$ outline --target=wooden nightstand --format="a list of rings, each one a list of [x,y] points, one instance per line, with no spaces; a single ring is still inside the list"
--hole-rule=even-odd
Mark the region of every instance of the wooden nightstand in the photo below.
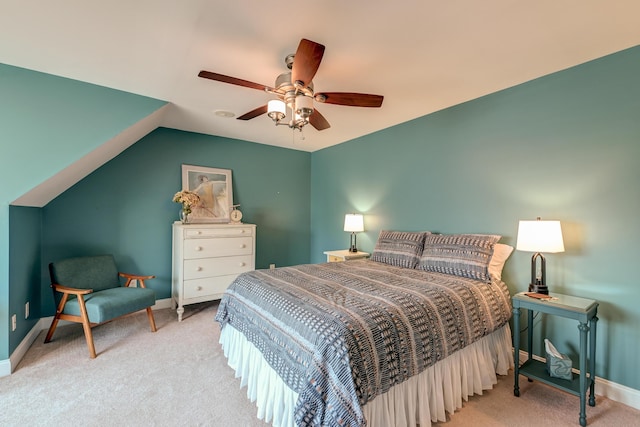
[[[327,257],[327,262],[340,262],[358,259],[368,258],[371,255],[368,253],[359,251],[357,252],[351,252],[348,250],[337,250],[333,251],[325,251],[324,253]]]
[[[513,296],[512,301],[513,308],[514,342],[514,395],[519,396],[519,375],[538,380],[552,386],[556,387],[580,397],[580,405],[579,422],[581,426],[586,426],[586,393],[589,388],[589,406],[595,406],[595,396],[594,392],[595,376],[596,334],[598,301],[553,293],[548,294],[553,299],[541,300],[526,296],[524,291]],[[580,375],[574,375],[571,380],[561,379],[550,377],[546,370],[546,364],[533,359],[532,355],[533,327],[533,315],[534,311],[567,318],[577,320],[580,334],[579,365]],[[519,367],[520,328],[520,308],[528,309],[528,359]],[[587,359],[589,359],[589,366],[587,370]]]

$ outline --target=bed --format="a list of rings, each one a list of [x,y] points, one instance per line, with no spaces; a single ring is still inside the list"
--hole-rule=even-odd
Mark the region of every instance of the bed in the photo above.
[[[229,364],[247,388],[247,395],[258,406],[258,417],[277,426],[427,426],[433,421],[446,421],[446,412],[453,413],[469,395],[491,388],[496,382],[496,374],[505,375],[513,363],[508,321],[511,315],[510,294],[500,275],[511,248],[497,243],[500,235],[437,235],[426,232],[382,231],[370,259],[335,263],[311,264],[242,273],[229,287],[221,300],[216,317],[221,326],[220,341]]]

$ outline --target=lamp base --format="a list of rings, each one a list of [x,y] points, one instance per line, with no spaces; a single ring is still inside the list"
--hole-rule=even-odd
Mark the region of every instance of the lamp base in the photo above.
[[[356,246],[356,236],[354,232],[352,232],[350,238],[350,245],[349,252],[353,253],[357,253],[358,251],[357,247]]]
[[[529,284],[529,286],[528,291],[546,295],[550,294],[549,293],[548,287],[539,282],[537,283],[533,283]]]

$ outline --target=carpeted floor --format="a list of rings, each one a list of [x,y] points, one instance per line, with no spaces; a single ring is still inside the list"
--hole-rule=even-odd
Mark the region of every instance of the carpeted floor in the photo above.
[[[184,321],[179,324],[174,311],[167,309],[155,311],[158,332],[151,334],[144,311],[93,329],[98,358],[89,359],[81,325],[59,326],[51,343],[43,344],[45,330],[41,333],[13,374],[0,379],[0,426],[232,426],[263,427],[268,425],[255,417],[256,407],[246,399],[246,389],[240,389],[240,383],[228,366],[218,343],[219,328],[214,319],[217,302],[186,306]],[[578,398],[538,383],[521,382],[521,398],[513,397],[513,374],[500,378],[496,387],[480,396],[474,396],[445,423],[435,424],[444,427],[471,426],[578,426]],[[588,426],[640,426],[640,411],[598,396],[596,408],[587,407]]]

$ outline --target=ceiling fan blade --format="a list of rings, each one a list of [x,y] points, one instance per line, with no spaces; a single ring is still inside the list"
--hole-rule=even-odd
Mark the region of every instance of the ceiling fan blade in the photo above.
[[[203,70],[199,72],[198,76],[202,78],[209,79],[221,82],[264,91],[265,90],[274,90],[267,86],[241,79],[220,74]]]
[[[330,124],[329,123],[325,118],[325,117],[321,115],[317,109],[314,109],[313,113],[309,116],[309,122],[313,127],[319,131],[324,130],[330,128]]]
[[[294,85],[298,81],[302,82],[302,87],[306,87],[310,84],[318,69],[324,53],[325,46],[321,44],[305,39],[302,39],[296,51],[292,68],[291,80]]]
[[[268,105],[263,105],[251,111],[246,113],[241,116],[237,117],[237,120],[249,120],[261,115],[267,113],[268,107]]]
[[[371,107],[376,108],[381,106],[383,101],[384,97],[380,95],[376,95],[344,92],[324,92],[322,93],[317,93],[315,96],[316,101],[331,104],[348,106],[367,107]]]

